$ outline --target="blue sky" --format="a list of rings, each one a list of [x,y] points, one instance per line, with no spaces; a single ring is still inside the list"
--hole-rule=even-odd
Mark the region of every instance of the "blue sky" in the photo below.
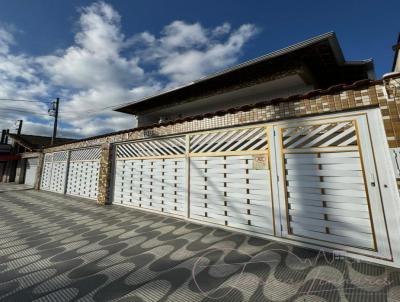
[[[60,133],[64,136],[88,136],[134,126],[134,118],[125,115],[111,112],[102,108],[151,94],[158,90],[178,85],[212,72],[329,31],[336,31],[347,60],[374,58],[377,78],[390,71],[393,58],[392,47],[400,30],[398,19],[400,1],[385,1],[379,5],[376,1],[167,1],[108,1],[104,2],[82,1],[21,0],[17,1],[0,0],[0,97],[25,98],[47,102],[59,95],[62,100]],[[17,118],[24,118],[26,127],[25,133],[47,134],[51,132],[52,119],[44,115],[48,104],[15,102],[11,104],[0,101],[0,127],[10,127]],[[11,107],[33,112],[34,116],[24,112],[12,112]]]

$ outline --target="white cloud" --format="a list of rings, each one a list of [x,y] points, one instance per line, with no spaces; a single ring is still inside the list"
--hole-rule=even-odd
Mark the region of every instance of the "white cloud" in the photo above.
[[[149,60],[157,61],[159,65],[159,74],[166,76],[169,80],[169,87],[179,85],[193,80],[236,63],[246,42],[259,31],[253,24],[245,24],[241,26],[236,30],[232,32],[230,24],[226,23],[213,29],[205,29],[198,23],[192,24],[188,24],[181,21],[176,21],[165,27],[165,28],[158,39],[149,44],[142,54]],[[225,40],[221,40],[221,36],[230,34]]]
[[[152,94],[158,90],[181,84],[236,63],[246,42],[257,33],[257,28],[250,24],[244,24],[234,31],[228,22],[214,28],[207,28],[198,23],[187,23],[183,21],[175,21],[168,25],[158,34],[145,31],[129,38],[123,34],[121,26],[121,16],[110,5],[103,2],[97,2],[79,10],[80,15],[73,45],[50,54],[38,57],[12,53],[12,46],[16,43],[16,39],[9,30],[0,27],[0,97],[50,100],[56,96],[61,97],[61,127],[59,132],[65,136],[89,136],[134,127],[136,121],[132,116],[101,109],[137,99]],[[51,134],[52,118],[45,116],[30,116],[25,123],[26,132],[41,134]],[[23,103],[24,110],[47,113],[47,104],[38,103]],[[19,115],[13,114],[10,119],[0,122],[2,128]],[[0,109],[4,106],[16,106],[2,103]]]
[[[9,52],[10,46],[12,44],[14,44],[14,38],[12,34],[8,31],[6,29],[0,28],[0,54],[4,54]]]

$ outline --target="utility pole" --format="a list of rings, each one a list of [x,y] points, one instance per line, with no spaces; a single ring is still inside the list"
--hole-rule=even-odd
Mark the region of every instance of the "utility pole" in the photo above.
[[[23,120],[20,120],[18,121],[19,123],[17,130],[17,135],[20,135],[21,133],[23,122]]]
[[[1,142],[1,144],[5,144],[6,130],[7,129],[3,129],[2,131],[1,138],[0,144]]]
[[[51,109],[49,109],[49,114],[52,115],[54,114],[54,119],[55,117],[54,123],[53,134],[51,142],[51,145],[54,145],[55,139],[56,139],[57,131],[58,118],[59,104],[59,99],[58,97],[54,103],[53,101],[53,108]]]
[[[5,138],[5,139],[4,143],[7,144],[8,144],[9,133],[9,129],[6,129]]]

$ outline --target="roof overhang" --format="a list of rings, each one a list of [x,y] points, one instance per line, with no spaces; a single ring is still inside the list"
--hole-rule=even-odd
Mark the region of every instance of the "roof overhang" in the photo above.
[[[158,93],[154,95],[122,105],[113,109],[119,112],[134,114],[167,104],[173,105],[189,99],[190,101],[216,94],[234,90],[244,86],[254,84],[254,81],[266,81],[289,70],[305,68],[310,71],[318,83],[317,88],[324,89],[333,85],[342,84],[349,84],[361,79],[374,79],[374,69],[372,60],[356,61],[346,61],[336,36],[334,32],[330,32],[293,45],[273,52],[213,74],[179,87]]]
[[[10,155],[0,155],[0,161],[18,160],[22,157],[19,155],[14,155],[8,154]]]

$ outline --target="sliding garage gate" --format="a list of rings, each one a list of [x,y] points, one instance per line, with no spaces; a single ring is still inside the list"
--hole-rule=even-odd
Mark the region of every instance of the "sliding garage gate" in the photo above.
[[[97,198],[101,148],[86,148],[88,149],[83,149],[50,153],[45,154],[42,171],[41,184],[40,189],[60,193],[66,193],[72,195],[95,199]]]
[[[255,232],[274,235],[273,206],[271,190],[270,173],[268,159],[268,148],[267,129],[263,127],[237,129],[226,131],[219,131],[190,135],[190,218],[203,221]]]
[[[25,178],[24,182],[25,184],[30,186],[34,186],[36,179],[38,163],[38,158],[36,157],[32,158],[28,158],[26,159],[25,174]]]
[[[70,158],[68,172],[67,190],[66,193],[70,195],[79,196],[93,199],[97,199],[98,185],[100,163],[101,149],[99,148],[88,148],[86,149],[74,150],[70,152]]]
[[[68,151],[61,151],[63,152],[58,152],[46,154],[44,160],[44,164],[42,173],[41,188],[43,190],[45,190],[60,193],[64,193],[65,191],[66,178],[67,174],[68,158]]]
[[[148,140],[139,142],[122,144],[116,146],[116,156],[114,198],[114,203],[167,213],[181,216],[185,214],[185,171],[186,167],[185,152],[185,137],[175,137],[173,138],[154,140]]]

